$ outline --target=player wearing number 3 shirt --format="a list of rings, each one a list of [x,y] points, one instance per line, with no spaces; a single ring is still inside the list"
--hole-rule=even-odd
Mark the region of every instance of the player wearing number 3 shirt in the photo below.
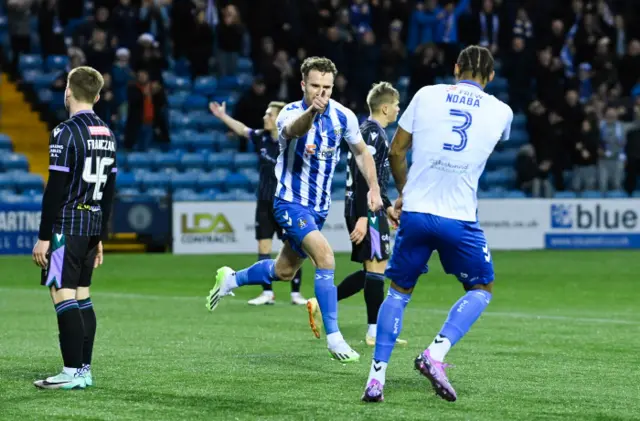
[[[110,129],[92,110],[104,82],[99,72],[89,67],[78,67],[69,74],[65,94],[65,105],[70,114],[69,119],[55,127],[50,136],[49,149],[49,176],[43,199],[39,238],[33,250],[33,260],[42,270],[41,283],[49,288],[57,312],[60,344],[64,365],[61,374],[34,382],[36,387],[51,389],[81,389],[93,384],[91,373],[91,358],[96,327],[96,319],[89,293],[93,269],[102,263],[102,239],[107,235],[107,227],[115,186],[116,168],[116,140]]]

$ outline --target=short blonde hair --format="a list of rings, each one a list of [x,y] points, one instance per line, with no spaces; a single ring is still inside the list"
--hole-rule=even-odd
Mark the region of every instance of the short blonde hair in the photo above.
[[[383,104],[389,104],[396,100],[399,100],[400,94],[389,82],[380,82],[373,85],[366,98],[367,104],[371,113],[377,112]]]
[[[69,73],[67,81],[69,89],[76,100],[83,103],[93,104],[96,102],[96,98],[102,89],[104,84],[103,76],[95,69],[87,66],[81,66],[74,69]]]

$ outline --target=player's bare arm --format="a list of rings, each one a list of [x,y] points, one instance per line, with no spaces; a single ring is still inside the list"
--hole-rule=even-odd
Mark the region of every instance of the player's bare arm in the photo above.
[[[329,102],[329,98],[323,91],[321,94],[315,97],[309,107],[301,114],[284,128],[284,133],[287,139],[297,138],[305,135],[311,128],[315,117],[320,111],[325,109]]]
[[[359,170],[363,175],[369,187],[368,200],[369,210],[376,211],[384,207],[380,193],[380,189],[378,181],[376,168],[374,159],[367,147],[365,142],[362,141],[355,144],[349,144]]]
[[[209,108],[212,114],[219,119],[230,129],[236,134],[243,137],[247,138],[249,137],[250,129],[243,123],[233,118],[226,113],[226,103],[219,104],[219,103],[214,101],[209,104]]]
[[[398,193],[401,195],[407,180],[408,168],[407,157],[407,153],[412,143],[412,135],[400,127],[398,127],[394,135],[389,152],[389,163]]]

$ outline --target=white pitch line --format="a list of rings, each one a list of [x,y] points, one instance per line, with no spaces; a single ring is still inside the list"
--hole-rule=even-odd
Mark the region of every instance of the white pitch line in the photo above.
[[[481,314],[493,317],[514,318],[557,321],[563,321],[581,323],[591,323],[614,324],[631,325],[640,326],[640,321],[636,320],[604,318],[597,318],[581,317],[558,315],[550,315],[514,312],[485,311]],[[99,297],[107,297],[127,299],[168,301],[200,302],[204,305],[206,298],[204,293],[201,297],[187,296],[173,296],[149,294],[110,292],[99,292],[95,294]],[[0,287],[0,292],[17,292],[31,294],[42,294],[47,295],[45,291],[37,289],[29,289]],[[419,312],[437,314],[448,314],[449,309],[437,309],[414,307],[407,307],[409,312]],[[231,303],[235,305],[244,305],[248,307],[245,301],[236,299],[229,297],[231,299],[225,299],[225,303]],[[348,308],[361,308],[361,306],[342,304],[339,307]]]

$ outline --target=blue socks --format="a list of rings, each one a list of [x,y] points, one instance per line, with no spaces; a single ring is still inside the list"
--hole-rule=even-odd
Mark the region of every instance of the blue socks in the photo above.
[[[404,311],[410,299],[411,295],[401,293],[390,287],[386,298],[382,304],[378,313],[376,342],[373,361],[388,363],[397,339],[401,331],[403,319]]]
[[[322,314],[323,322],[326,334],[328,335],[339,331],[337,320],[338,311],[337,290],[336,286],[334,284],[334,269],[316,269],[315,280],[315,295],[319,305]]]
[[[265,259],[257,262],[248,268],[240,271],[236,272],[236,281],[238,286],[249,285],[254,285],[269,284],[276,280],[275,273],[275,259]]]
[[[491,301],[492,295],[490,292],[483,290],[471,290],[456,302],[450,311],[448,317],[443,326],[439,334],[445,337],[454,345],[464,336],[486,308]]]

